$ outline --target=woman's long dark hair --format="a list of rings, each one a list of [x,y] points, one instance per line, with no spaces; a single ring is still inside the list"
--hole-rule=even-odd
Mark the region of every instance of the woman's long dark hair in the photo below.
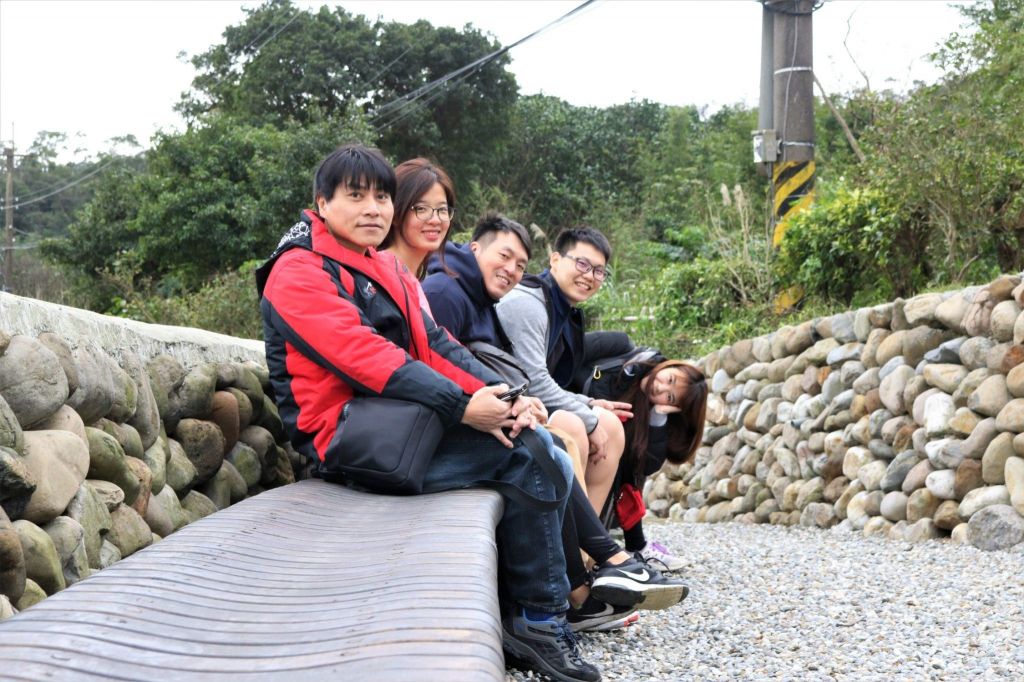
[[[680,411],[667,414],[667,460],[676,464],[687,462],[693,457],[703,438],[708,394],[708,388],[704,374],[696,367],[680,360],[667,360],[651,367],[645,376],[652,377],[664,369],[677,369],[682,373],[683,389],[679,405]],[[640,487],[643,480],[644,463],[648,447],[650,416],[652,404],[648,395],[642,386],[643,381],[636,381],[618,400],[632,404],[634,416],[626,425],[626,441],[636,484]]]
[[[394,169],[398,184],[393,198],[394,212],[391,228],[379,248],[381,250],[388,249],[396,240],[405,241],[402,231],[406,218],[411,211],[414,204],[437,183],[442,187],[446,195],[446,201],[450,207],[455,208],[455,191],[452,181],[444,169],[425,158],[414,158],[400,164]],[[436,253],[442,267],[447,271],[444,261],[444,250],[452,230],[451,223],[442,240]],[[426,259],[424,259],[415,275],[418,279],[422,279],[426,272]]]

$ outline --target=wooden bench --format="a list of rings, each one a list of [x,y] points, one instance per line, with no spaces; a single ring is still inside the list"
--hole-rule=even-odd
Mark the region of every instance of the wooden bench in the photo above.
[[[503,509],[500,495],[480,489],[410,497],[385,497],[358,492],[320,481],[308,480],[263,493],[185,527],[160,542],[55,595],[0,624],[0,678],[18,680],[303,680],[503,680],[504,674],[496,583],[495,526]]]

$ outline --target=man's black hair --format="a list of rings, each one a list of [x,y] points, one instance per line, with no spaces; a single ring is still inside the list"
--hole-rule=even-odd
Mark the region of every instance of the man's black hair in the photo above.
[[[528,258],[532,257],[532,241],[525,227],[519,223],[493,211],[487,213],[478,221],[470,241],[480,242],[485,248],[494,238],[487,235],[495,235],[499,233],[511,233],[518,237],[524,248]]]
[[[337,148],[321,162],[314,176],[313,199],[315,206],[317,197],[321,196],[328,200],[332,198],[337,187],[343,185],[356,189],[367,189],[371,187],[385,191],[391,196],[395,195],[397,181],[394,170],[378,149],[355,143],[350,143]]]
[[[578,243],[587,243],[602,253],[607,263],[611,257],[611,247],[609,241],[600,231],[588,226],[573,227],[564,229],[558,234],[554,243],[554,250],[563,255],[570,249]]]

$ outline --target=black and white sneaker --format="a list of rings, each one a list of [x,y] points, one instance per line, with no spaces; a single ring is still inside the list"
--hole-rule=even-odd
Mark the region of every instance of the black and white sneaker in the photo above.
[[[517,664],[563,682],[599,682],[602,678],[597,668],[583,660],[579,648],[579,641],[564,615],[553,615],[543,620],[537,621],[527,618],[520,607],[516,607],[514,614],[503,619],[503,648]]]
[[[615,606],[632,607],[644,610],[658,610],[667,608],[681,602],[689,593],[688,587],[679,580],[663,576],[660,572],[649,565],[631,558],[619,565],[605,564],[595,569],[595,576],[591,589],[591,594],[594,598]]]
[[[589,596],[579,608],[571,610],[566,614],[567,620],[575,631],[609,631],[627,627],[635,623],[640,618],[634,607],[628,606],[613,606]]]

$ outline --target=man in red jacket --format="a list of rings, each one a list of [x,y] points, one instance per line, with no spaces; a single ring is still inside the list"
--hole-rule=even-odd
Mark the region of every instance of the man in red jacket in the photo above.
[[[508,387],[421,311],[413,282],[392,255],[375,251],[387,233],[393,216],[394,172],[379,151],[359,145],[345,145],[328,156],[317,170],[314,182],[315,210],[306,211],[257,274],[268,362],[277,404],[293,445],[319,466],[330,459],[344,405],[357,394],[419,402],[436,410],[446,432],[429,466],[423,486],[424,493],[459,488],[484,480],[498,480],[516,485],[537,498],[552,499],[561,485],[547,478],[528,448],[516,437],[524,428],[537,428],[531,402],[521,398],[509,403],[496,397]],[[504,588],[514,604],[503,620],[504,648],[532,667],[559,680],[600,680],[598,669],[584,661],[565,617],[568,589],[560,531],[565,510],[564,501],[556,511],[540,512],[508,497],[496,534]],[[566,453],[553,447],[547,431],[535,429],[568,483],[573,475]]]

